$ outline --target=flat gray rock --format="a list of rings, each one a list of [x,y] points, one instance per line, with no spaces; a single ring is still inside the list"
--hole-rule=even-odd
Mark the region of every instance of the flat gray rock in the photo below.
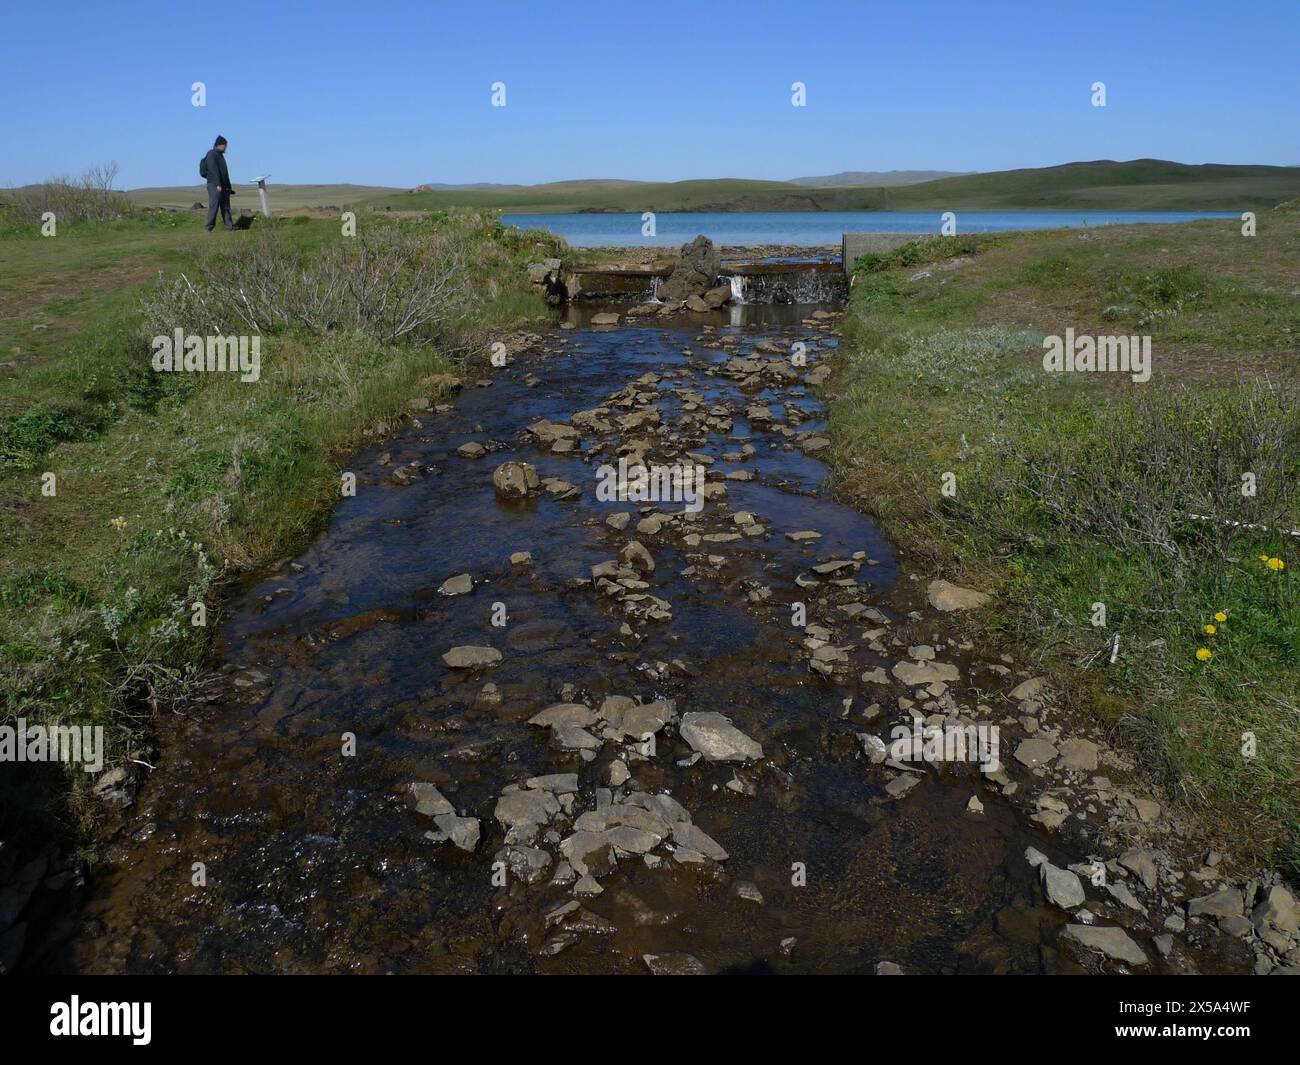
[[[960,672],[954,665],[934,661],[918,662],[900,661],[893,667],[892,672],[897,679],[910,686],[918,686],[941,682],[952,682],[960,679]]]
[[[643,955],[643,960],[653,975],[706,975],[707,971],[702,962],[690,954],[682,953],[670,953],[661,955],[647,954]]]
[[[491,647],[468,645],[463,645],[451,649],[442,655],[442,659],[447,666],[454,669],[464,669],[488,667],[499,663],[502,658],[501,652]]]
[[[1244,899],[1241,891],[1235,888],[1225,887],[1216,892],[1188,901],[1188,916],[1199,916],[1203,915],[1220,918],[1242,916],[1244,912]]]
[[[1021,742],[1017,748],[1014,757],[1025,766],[1032,768],[1049,764],[1057,757],[1058,751],[1052,744],[1044,740],[1036,738],[1030,738]]]
[[[1087,949],[1098,951],[1110,958],[1122,961],[1132,965],[1142,965],[1147,964],[1148,959],[1136,942],[1121,928],[1113,926],[1104,927],[1075,924],[1067,925],[1063,934],[1066,938],[1074,940]]]
[[[1095,771],[1098,766],[1099,749],[1095,743],[1081,738],[1070,738],[1060,744],[1058,768],[1080,771]]]
[[[681,846],[697,852],[715,861],[727,860],[728,854],[718,843],[696,826],[688,822],[678,822],[672,825],[671,833],[673,841]]]
[[[749,761],[763,758],[762,746],[733,726],[727,718],[715,711],[683,714],[680,730],[680,736],[709,762]]]
[[[449,578],[442,583],[438,590],[440,594],[447,596],[454,596],[467,594],[473,591],[473,580],[469,574],[462,573]]]
[[[420,814],[431,817],[455,813],[453,806],[441,793],[435,785],[425,782],[410,782],[406,788],[406,804]]]

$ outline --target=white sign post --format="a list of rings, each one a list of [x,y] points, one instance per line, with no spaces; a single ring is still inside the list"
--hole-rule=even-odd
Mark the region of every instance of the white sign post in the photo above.
[[[269,175],[264,175],[252,179],[258,187],[261,204],[261,209],[264,216],[269,218],[271,215],[267,194],[266,181]]]

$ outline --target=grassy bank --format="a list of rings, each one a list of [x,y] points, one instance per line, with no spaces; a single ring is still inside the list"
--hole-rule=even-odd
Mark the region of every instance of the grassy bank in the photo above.
[[[1300,865],[1300,601],[1296,585],[1300,540],[1282,533],[1300,527],[1300,287],[1294,266],[1300,251],[1300,213],[1280,209],[1261,214],[1257,236],[1244,237],[1236,221],[965,238],[932,238],[859,262],[845,326],[846,348],[832,414],[833,455],[843,491],[878,516],[903,546],[945,575],[999,593],[977,624],[1013,639],[1061,680],[1072,701],[1099,714],[1160,781],[1198,810],[1238,857]],[[1141,385],[1122,373],[1046,373],[1043,336],[1061,336],[1069,326],[1078,334],[1151,336],[1151,380]],[[943,495],[944,473],[955,474],[956,496]],[[1256,494],[1243,495],[1243,474],[1252,474]]]
[[[357,237],[342,238],[338,222],[257,223],[250,232],[205,234],[194,220],[146,212],[114,222],[62,226],[51,239],[14,224],[0,234],[0,534],[5,562],[0,580],[0,659],[6,722],[104,725],[110,764],[142,756],[155,719],[191,685],[219,615],[222,589],[237,572],[274,561],[306,543],[339,496],[340,461],[374,426],[399,419],[412,397],[434,395],[428,376],[482,357],[489,339],[545,312],[527,282],[526,264],[557,250],[552,237],[506,230],[486,217],[465,213],[395,223],[362,219]],[[75,838],[86,817],[87,774],[46,766],[6,766],[0,777],[1,839]],[[260,379],[242,383],[234,373],[155,373],[150,338],[178,328],[188,334],[261,335]],[[207,607],[206,627],[192,624],[197,601]]]

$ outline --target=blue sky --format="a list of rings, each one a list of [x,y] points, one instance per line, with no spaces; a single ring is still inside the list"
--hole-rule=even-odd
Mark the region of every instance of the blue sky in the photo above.
[[[509,0],[215,4],[6,1],[0,41],[0,185],[29,182],[116,159],[125,187],[197,183],[197,160],[218,132],[229,138],[232,175],[238,182],[268,171],[274,181],[411,185],[422,182],[533,182],[592,177],[662,180],[724,176],[778,179],[850,169],[992,170],[1100,158],[1161,157],[1187,162],[1300,164],[1300,0],[1096,0],[1080,3],[997,0],[747,0],[733,3]],[[1091,107],[1090,85],[1106,82],[1107,107]],[[207,107],[191,106],[192,82],[207,83]],[[794,81],[807,85],[807,107],[790,106]],[[507,107],[491,107],[491,85],[505,82]]]

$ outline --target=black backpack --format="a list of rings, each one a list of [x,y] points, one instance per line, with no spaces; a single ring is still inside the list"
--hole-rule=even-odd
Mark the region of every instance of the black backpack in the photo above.
[[[206,153],[201,159],[199,167],[200,176],[206,180],[209,176],[208,171],[208,156]]]

